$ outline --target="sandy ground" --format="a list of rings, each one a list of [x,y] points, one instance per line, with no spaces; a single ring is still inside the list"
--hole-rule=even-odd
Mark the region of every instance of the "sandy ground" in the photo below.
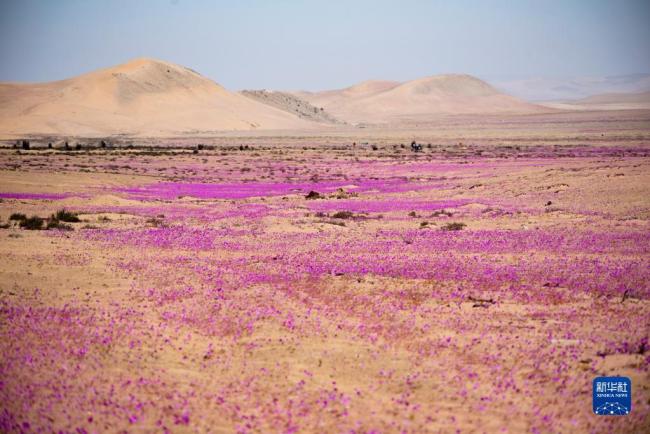
[[[448,125],[441,129],[382,131],[320,136],[213,137],[195,154],[193,138],[144,141],[132,149],[0,151],[0,222],[9,226],[0,230],[0,403],[1,432],[643,432],[650,424],[650,391],[648,339],[650,328],[650,156],[648,119],[642,112],[553,118],[497,126],[497,119],[482,119],[483,127]],[[633,384],[633,413],[622,417],[596,417],[591,410],[592,379],[600,375],[629,375]],[[19,228],[11,213],[48,217],[63,207],[79,214],[81,222],[69,223],[73,230],[31,231]],[[412,153],[407,145],[415,134],[425,138],[423,153]],[[451,223],[464,223],[459,231],[443,231]],[[313,189],[321,198],[304,198]]]

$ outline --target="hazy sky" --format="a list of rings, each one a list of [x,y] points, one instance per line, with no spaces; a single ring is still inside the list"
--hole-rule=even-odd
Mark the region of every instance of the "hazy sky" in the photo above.
[[[460,72],[486,77],[534,77],[626,74],[650,71],[650,0],[600,0],[424,1],[338,0],[200,1],[179,0],[155,1],[134,1],[0,0],[0,81],[45,81],[59,79],[144,56],[158,58],[187,66],[231,89],[253,88],[302,89],[314,90],[346,86],[369,78],[405,80],[439,73]]]

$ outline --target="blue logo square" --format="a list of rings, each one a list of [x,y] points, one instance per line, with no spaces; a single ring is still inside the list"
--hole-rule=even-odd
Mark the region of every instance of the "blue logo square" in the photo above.
[[[627,377],[598,377],[593,380],[593,411],[596,415],[611,416],[623,416],[629,414],[632,409],[632,402],[631,397],[632,389],[631,380]]]

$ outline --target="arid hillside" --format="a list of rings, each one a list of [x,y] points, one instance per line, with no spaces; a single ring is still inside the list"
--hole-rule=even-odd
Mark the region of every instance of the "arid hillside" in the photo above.
[[[310,128],[311,124],[293,115],[229,91],[211,80],[185,67],[153,59],[137,59],[121,65],[93,72],[62,81],[34,84],[0,83],[0,134],[5,137],[23,134],[49,134],[95,136],[122,134],[153,136],[237,130]]]

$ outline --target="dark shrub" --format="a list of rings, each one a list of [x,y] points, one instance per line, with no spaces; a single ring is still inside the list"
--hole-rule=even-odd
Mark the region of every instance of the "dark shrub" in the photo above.
[[[59,220],[65,222],[80,222],[80,220],[77,215],[77,214],[67,211],[64,209],[63,209],[57,212],[54,216],[53,215],[54,219]]]
[[[44,222],[44,219],[37,216],[32,216],[20,222],[20,227],[24,228],[28,230],[41,230],[43,226]]]
[[[156,218],[150,218],[145,222],[148,224],[154,227],[167,227],[167,225],[162,219]]]
[[[317,192],[312,190],[304,197],[309,200],[318,199],[322,198],[322,196]]]
[[[10,217],[9,216],[9,220],[14,220],[23,221],[27,219],[27,217],[25,214],[19,213],[12,213]]]
[[[73,230],[73,226],[63,223],[59,220],[55,218],[51,218],[48,222],[46,228],[47,229],[54,229],[70,231]]]
[[[454,214],[452,213],[447,211],[443,209],[444,210],[438,210],[432,213],[431,216],[432,217],[438,217],[442,215],[444,215],[450,217]]]
[[[332,218],[341,219],[350,219],[353,217],[353,213],[349,211],[339,211],[332,215]]]
[[[449,223],[442,227],[441,230],[448,231],[455,231],[462,230],[466,225],[465,223],[455,222],[451,223]]]

